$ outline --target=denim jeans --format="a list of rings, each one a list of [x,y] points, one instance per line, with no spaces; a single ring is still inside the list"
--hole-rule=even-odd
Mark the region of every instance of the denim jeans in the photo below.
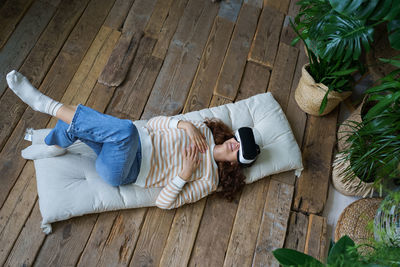
[[[141,159],[141,146],[138,131],[132,121],[117,118],[109,115],[103,114],[90,108],[79,104],[70,125],[60,120],[59,119],[54,129],[46,136],[45,141],[46,145],[57,145],[61,147],[66,148],[79,139],[93,149],[97,156],[95,167],[99,175],[108,183],[114,186],[118,186],[135,182],[140,171]]]

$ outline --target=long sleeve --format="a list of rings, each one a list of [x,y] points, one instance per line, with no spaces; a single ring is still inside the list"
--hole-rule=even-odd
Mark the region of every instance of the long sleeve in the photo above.
[[[179,121],[178,119],[165,116],[158,116],[151,119],[147,122],[146,126],[148,129],[153,131],[163,129],[175,128],[176,130]]]
[[[167,184],[162,190],[157,198],[156,202],[156,206],[163,209],[171,209],[179,207],[187,203],[195,202],[202,198],[206,196],[214,190],[210,181],[202,179],[189,182],[187,184],[185,180],[177,176],[170,180]]]

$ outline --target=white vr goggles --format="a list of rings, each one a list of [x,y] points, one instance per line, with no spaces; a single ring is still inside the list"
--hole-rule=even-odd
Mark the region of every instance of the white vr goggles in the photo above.
[[[250,164],[256,160],[256,158],[260,153],[260,149],[258,145],[256,144],[254,136],[253,131],[250,127],[243,127],[238,129],[235,133],[235,138],[240,144],[240,148],[238,152],[238,162],[241,164],[245,165]]]

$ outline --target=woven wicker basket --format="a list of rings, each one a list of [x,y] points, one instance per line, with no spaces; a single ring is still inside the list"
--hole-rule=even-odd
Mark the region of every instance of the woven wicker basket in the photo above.
[[[352,130],[351,126],[353,121],[354,122],[361,122],[362,118],[361,117],[361,111],[366,100],[366,96],[358,107],[357,109],[353,111],[351,115],[340,125],[337,133],[338,143],[338,151],[341,152],[346,149],[349,145],[346,141],[348,137],[347,136],[351,134]]]
[[[372,197],[374,192],[373,183],[366,183],[361,180],[355,175],[353,179],[347,179],[343,173],[349,166],[349,161],[343,159],[343,153],[338,153],[335,157],[333,164],[332,177],[332,183],[336,190],[345,195],[349,196]]]
[[[334,236],[335,242],[337,242],[342,236],[347,235],[357,244],[365,242],[374,237],[373,232],[368,230],[367,226],[369,222],[373,221],[377,210],[383,198],[369,198],[367,199],[361,199],[354,202],[345,208],[341,214],[337,223]]]
[[[305,64],[302,68],[302,74],[295,92],[295,99],[300,108],[305,112],[312,115],[319,116],[325,115],[332,111],[340,102],[344,100],[351,95],[351,92],[345,92],[339,93],[335,91],[331,91],[328,95],[328,99],[327,104],[323,113],[319,115],[319,110],[323,99],[325,95],[328,90],[328,87],[321,83],[316,83],[313,78],[306,69],[309,64]]]

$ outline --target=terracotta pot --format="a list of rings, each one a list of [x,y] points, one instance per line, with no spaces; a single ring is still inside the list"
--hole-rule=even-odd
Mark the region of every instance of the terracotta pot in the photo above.
[[[295,92],[295,99],[300,108],[305,112],[312,115],[318,116],[322,116],[327,114],[333,110],[340,102],[344,100],[350,96],[352,92],[344,92],[340,93],[335,91],[331,91],[328,95],[328,101],[324,111],[322,114],[319,114],[319,110],[323,99],[325,95],[328,90],[327,86],[321,83],[316,83],[313,78],[306,69],[309,64],[307,64],[302,67],[302,75],[299,82]]]

